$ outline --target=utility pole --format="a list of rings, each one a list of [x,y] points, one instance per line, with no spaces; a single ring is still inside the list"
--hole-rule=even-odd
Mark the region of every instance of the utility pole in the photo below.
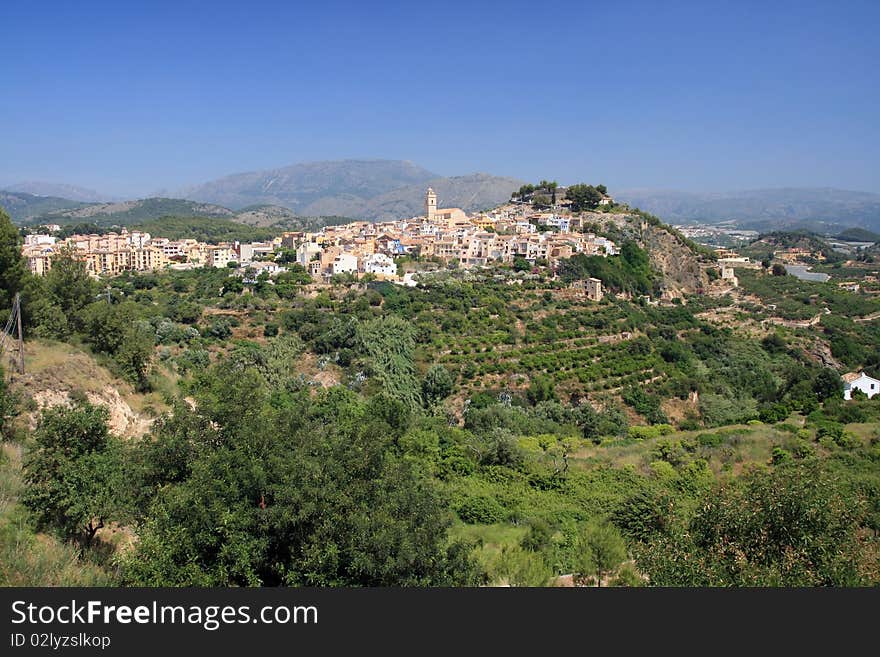
[[[17,293],[15,297],[15,305],[14,312],[16,315],[18,343],[18,369],[20,374],[25,374],[23,339],[20,299],[20,293]]]

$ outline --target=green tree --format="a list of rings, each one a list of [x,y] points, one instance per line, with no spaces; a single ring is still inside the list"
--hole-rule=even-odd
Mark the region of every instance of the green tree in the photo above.
[[[601,586],[604,579],[615,572],[627,557],[626,544],[616,527],[607,522],[591,522],[582,532],[578,545],[577,574],[580,580],[595,579],[597,586]]]
[[[428,405],[441,401],[450,395],[454,386],[454,379],[448,370],[441,365],[436,364],[428,370],[422,384],[422,392],[424,400]]]
[[[842,397],[844,388],[843,382],[839,374],[834,370],[830,368],[823,368],[816,377],[813,383],[813,390],[821,402],[829,398]]]
[[[513,262],[513,267],[515,271],[531,271],[532,265],[529,261],[524,258],[520,257],[516,257]]]
[[[499,581],[513,587],[543,587],[549,585],[553,574],[542,554],[526,550],[516,544],[512,546],[504,546],[495,561],[493,570]]]
[[[696,513],[685,527],[673,529],[635,548],[637,564],[656,586],[853,586],[867,583],[867,576],[860,564],[869,557],[861,539],[870,520],[865,502],[838,475],[825,471],[817,462],[789,459],[767,471],[754,469],[739,482],[719,487],[706,493],[698,502]]]
[[[771,272],[773,276],[783,276],[787,275],[787,271],[784,265],[776,263],[772,265]]]
[[[576,184],[567,188],[566,193],[566,198],[571,201],[571,210],[577,212],[593,209],[597,208],[602,198],[602,194],[598,189],[591,185],[581,184]]]
[[[36,449],[25,458],[24,473],[27,486],[21,502],[32,512],[39,529],[54,529],[65,539],[75,539],[88,546],[96,534],[107,522],[122,513],[126,488],[122,471],[121,447],[109,435],[107,425],[108,412],[104,409],[81,400],[70,407],[55,407],[44,412],[35,435]]]
[[[545,376],[534,376],[528,389],[526,395],[530,403],[534,405],[544,401],[556,401],[558,398],[555,392],[555,388],[551,379]]]
[[[155,333],[149,325],[139,319],[141,310],[137,304],[130,302],[118,304],[110,304],[105,301],[98,301],[85,308],[81,314],[83,329],[87,341],[97,351],[111,356],[119,368],[119,373],[127,380],[134,384],[138,390],[145,391],[149,389],[146,373],[155,343]]]
[[[18,414],[18,398],[9,390],[2,364],[0,364],[0,439],[7,439],[12,437],[12,423]]]
[[[383,386],[384,391],[396,399],[404,402],[409,408],[414,409],[422,405],[421,390],[414,368],[415,330],[412,324],[395,315],[389,315],[358,324],[356,328],[356,342],[360,351],[366,355],[369,365]]]
[[[537,194],[532,199],[532,207],[536,209],[545,209],[549,207],[550,201],[547,196],[541,194]]]
[[[81,314],[86,307],[95,300],[97,289],[95,284],[89,276],[87,271],[85,262],[78,257],[75,250],[70,248],[62,248],[53,256],[51,269],[45,277],[45,289],[51,302],[61,310],[71,328],[80,329],[82,325]]]
[[[21,238],[18,230],[12,223],[8,215],[0,207],[0,318],[5,324],[6,314],[11,308],[16,293],[22,292],[30,276],[26,262],[21,253]]]
[[[367,401],[341,386],[313,395],[304,390],[270,397],[248,370],[212,383],[210,389],[195,391],[199,418],[191,408],[179,407],[162,428],[163,435],[173,437],[166,452],[176,481],[161,484],[161,472],[151,475],[156,493],[148,508],[135,549],[123,561],[123,580],[137,585],[264,585],[327,586],[458,585],[479,583],[479,574],[470,555],[472,547],[447,540],[451,517],[436,485],[412,459],[405,458],[396,446],[406,427],[404,404],[386,397]],[[183,424],[176,430],[169,421]]]

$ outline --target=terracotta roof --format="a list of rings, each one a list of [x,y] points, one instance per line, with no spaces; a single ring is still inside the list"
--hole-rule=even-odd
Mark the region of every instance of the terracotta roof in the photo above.
[[[861,377],[862,373],[851,372],[843,375],[842,378],[845,383],[851,383]]]

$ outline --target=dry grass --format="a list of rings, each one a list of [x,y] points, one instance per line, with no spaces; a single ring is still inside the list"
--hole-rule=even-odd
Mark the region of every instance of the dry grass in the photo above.
[[[22,448],[17,444],[5,443],[0,454],[0,586],[104,586],[112,584],[112,576],[101,568],[81,560],[77,549],[50,536],[33,532],[25,511],[18,501],[23,488],[21,473]]]
[[[16,375],[12,381],[12,389],[20,394],[23,400],[33,400],[38,407],[65,403],[73,391],[85,393],[93,402],[107,406],[111,413],[111,423],[120,435],[138,435],[148,427],[151,417],[167,410],[164,395],[176,389],[176,381],[165,376],[153,377],[163,386],[156,391],[145,395],[136,392],[131,385],[119,379],[101,363],[101,359],[76,346],[52,341],[35,340],[25,343],[26,374]],[[23,416],[22,421],[33,427],[36,417],[33,413]]]

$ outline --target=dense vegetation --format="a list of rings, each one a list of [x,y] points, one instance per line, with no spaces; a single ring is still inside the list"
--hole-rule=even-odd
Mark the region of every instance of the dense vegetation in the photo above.
[[[175,240],[185,238],[190,238],[206,242],[214,243],[222,241],[239,241],[246,242],[267,240],[278,234],[277,230],[270,228],[262,228],[244,225],[233,221],[214,218],[165,216],[158,219],[153,219],[136,224],[131,228],[144,231],[157,236]]]

